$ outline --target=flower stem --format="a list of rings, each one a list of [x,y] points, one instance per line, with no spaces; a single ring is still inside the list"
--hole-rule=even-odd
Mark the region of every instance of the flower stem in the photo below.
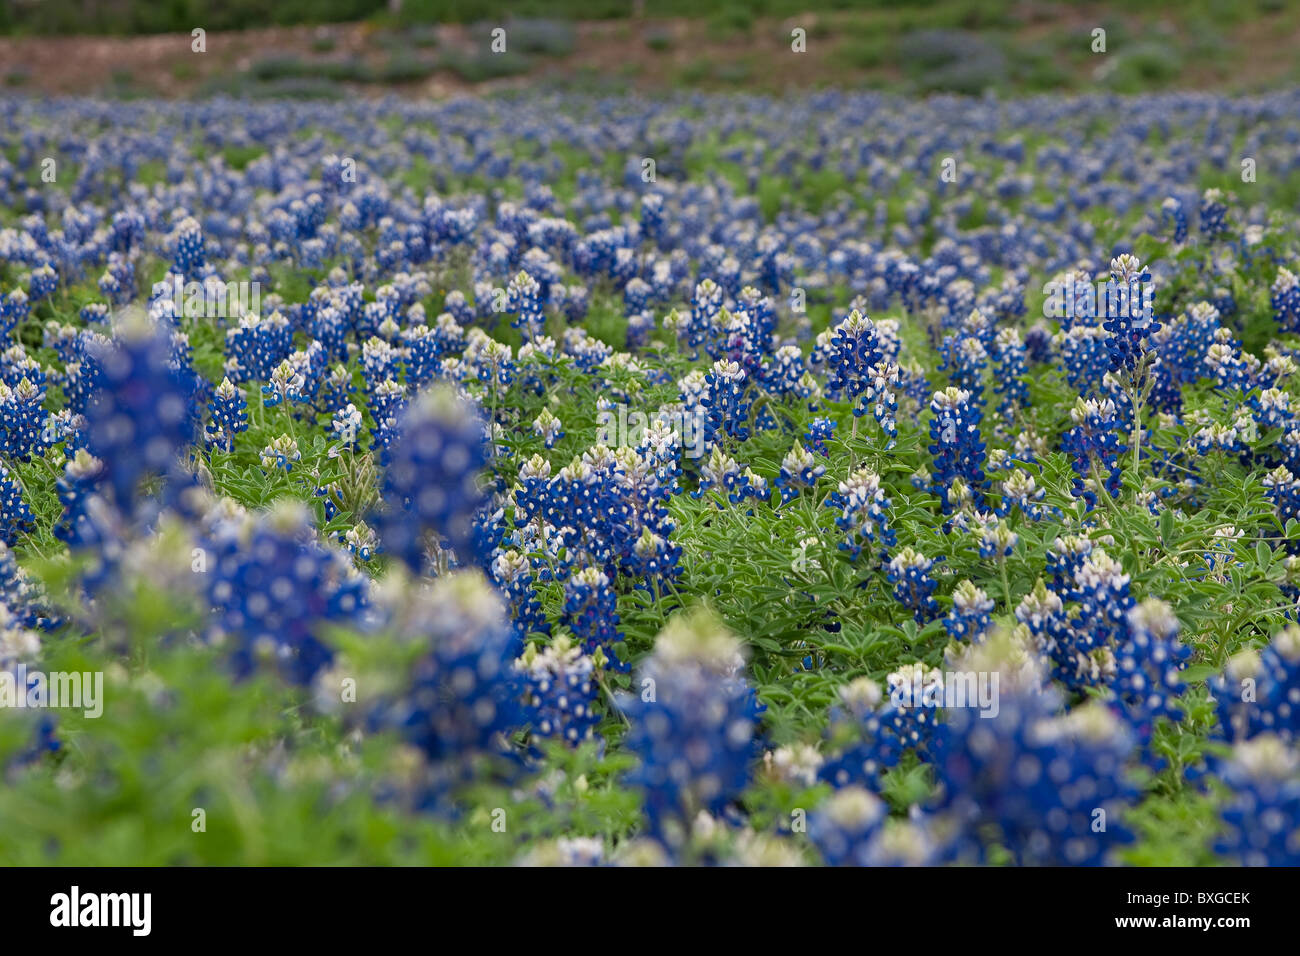
[[[1012,601],[1007,570],[1007,564],[1006,555],[1001,555],[999,561],[1002,586],[1003,586],[1005,606],[1008,613],[1013,613],[1011,602]]]
[[[1131,393],[1134,412],[1132,435],[1133,454],[1132,465],[1132,473],[1135,489],[1139,495],[1142,488],[1140,468],[1141,422],[1141,413],[1145,393],[1136,383]]]
[[[850,439],[850,465],[849,474],[852,475],[856,468],[856,443],[858,423],[859,417],[854,409],[852,413],[853,418]]]

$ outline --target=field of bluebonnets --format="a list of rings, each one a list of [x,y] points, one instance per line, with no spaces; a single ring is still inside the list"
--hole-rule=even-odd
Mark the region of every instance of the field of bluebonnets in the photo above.
[[[6,99],[0,117],[0,742],[0,859],[7,863],[190,863],[1293,864],[1300,860],[1300,627],[1295,623],[1300,581],[1300,256],[1300,93],[928,99],[826,92],[780,97],[672,94],[653,101],[553,93],[427,103],[185,103]],[[54,708],[59,674],[85,674],[86,700]]]

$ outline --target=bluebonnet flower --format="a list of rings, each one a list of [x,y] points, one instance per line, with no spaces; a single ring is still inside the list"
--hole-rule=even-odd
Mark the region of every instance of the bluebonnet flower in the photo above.
[[[1148,598],[1128,611],[1128,640],[1119,640],[1115,652],[1115,677],[1111,685],[1142,739],[1149,738],[1153,721],[1162,718],[1177,722],[1183,713],[1176,699],[1182,689],[1181,671],[1187,667],[1192,651],[1178,639],[1179,623],[1169,604],[1156,598]]]
[[[380,382],[369,395],[371,414],[378,426],[374,437],[376,447],[381,449],[380,461],[387,464],[387,450],[398,428],[400,415],[406,404],[406,391],[404,386],[390,379]],[[351,418],[346,409],[353,404],[349,402],[334,410],[334,414]]]
[[[400,333],[403,346],[407,383],[417,389],[427,384],[441,372],[441,349],[436,332],[426,325],[420,324],[404,330]]]
[[[964,580],[952,591],[953,606],[944,620],[945,629],[952,640],[965,641],[978,641],[982,639],[991,624],[990,612],[994,609],[994,604],[984,591],[968,580]]]
[[[808,838],[815,846],[826,864],[830,866],[870,866],[874,843],[879,839],[888,816],[888,808],[882,799],[862,787],[850,786],[836,791],[808,820]]]
[[[803,438],[803,443],[808,450],[824,457],[829,457],[829,451],[825,442],[832,437],[837,423],[832,419],[824,417],[817,417],[812,419]]]
[[[402,357],[400,351],[378,336],[372,336],[363,344],[361,356],[361,370],[366,390],[372,394],[383,383],[396,381],[397,369]]]
[[[794,499],[802,489],[812,489],[826,470],[826,466],[819,463],[802,443],[796,442],[783,460],[775,484],[781,495],[782,504]]]
[[[0,601],[0,673],[14,683],[14,668],[20,664],[30,664],[38,658],[41,650],[41,640],[38,634],[25,625],[17,609],[11,608],[5,601]],[[28,691],[26,687],[12,688],[22,695]]]
[[[1249,402],[1255,422],[1263,429],[1276,428],[1287,429],[1295,419],[1291,407],[1291,400],[1289,394],[1280,388],[1273,387],[1264,389],[1257,394],[1252,393]]]
[[[1011,556],[1020,536],[1013,532],[1004,520],[997,519],[992,514],[976,514],[974,521],[975,529],[978,536],[978,550],[981,558],[1001,561]]]
[[[759,500],[766,500],[770,494],[766,480],[747,467],[743,468],[731,457],[724,454],[719,447],[715,446],[705,464],[701,466],[699,483],[696,491],[691,492],[691,497],[698,499],[711,489],[716,488],[726,493],[730,502],[735,504],[749,497]]]
[[[466,347],[459,362],[464,369],[466,377],[476,379],[493,394],[501,394],[514,380],[515,364],[511,347],[490,338],[482,329],[474,328],[468,333]],[[452,366],[452,360],[444,363],[444,368]]]
[[[515,664],[524,681],[524,718],[537,736],[559,739],[570,745],[576,745],[594,738],[600,715],[596,707],[600,689],[595,676],[597,668],[594,660],[564,634],[558,634],[548,646],[541,650],[534,644],[529,644],[524,654]]]
[[[983,380],[989,357],[987,348],[981,338],[968,334],[947,337],[940,348],[944,359],[938,371],[947,373],[952,387],[968,391],[974,404],[983,406]]]
[[[1144,354],[1142,340],[1159,331],[1160,325],[1153,317],[1152,291],[1150,287],[1151,275],[1132,254],[1122,254],[1111,261],[1111,276],[1107,288],[1107,303],[1103,327],[1111,336],[1105,341],[1110,355],[1110,371],[1132,371]]]
[[[1030,641],[1038,651],[1059,666],[1069,665],[1073,671],[1073,659],[1069,652],[1072,635],[1061,595],[1056,591],[1048,588],[1041,578],[1036,583],[1035,588],[1024,596],[1015,609],[1015,618],[1028,630]]]
[[[1171,196],[1164,200],[1161,207],[1162,218],[1171,222],[1173,226],[1172,241],[1176,244],[1180,244],[1186,241],[1188,230],[1188,222],[1186,213],[1180,200]]]
[[[0,300],[0,335],[8,335],[10,331],[23,322],[30,313],[30,301],[26,292],[17,288],[12,290]]]
[[[870,387],[873,369],[884,359],[875,323],[860,311],[854,310],[846,318],[832,329],[825,361],[830,373],[827,389],[832,396],[845,395],[853,401]]]
[[[198,423],[194,401],[196,376],[177,361],[170,337],[144,320],[124,323],[112,343],[92,349],[98,387],[86,410],[87,450],[104,464],[106,489],[113,504],[128,517],[135,515],[141,496],[141,482],[148,476],[160,476],[168,482],[163,502],[173,501],[179,488],[188,487],[192,479],[182,468],[181,456],[197,437]]]
[[[1043,364],[1049,361],[1052,341],[1051,333],[1044,323],[1039,322],[1025,332],[1023,340],[1028,360],[1034,364]]]
[[[944,513],[949,514],[956,510],[958,502],[952,492],[952,484],[959,478],[971,493],[973,501],[977,506],[981,504],[984,484],[985,445],[980,436],[980,410],[971,400],[971,393],[961,388],[950,387],[934,393],[930,406],[932,417],[930,425],[931,444],[929,450],[934,459],[932,489],[941,497]]]
[[[1204,357],[1204,367],[1222,389],[1248,391],[1251,384],[1251,373],[1239,346],[1233,339],[1231,332],[1225,328],[1219,328],[1214,335],[1214,342],[1206,349]]]
[[[1300,279],[1285,267],[1279,267],[1278,274],[1271,287],[1271,306],[1274,312],[1274,318],[1281,332],[1300,332]]]
[[[1214,851],[1246,866],[1300,866],[1300,831],[1295,824],[1300,815],[1300,759],[1288,743],[1274,735],[1265,733],[1237,744],[1222,773],[1224,781],[1232,791],[1220,813],[1225,829],[1214,841]]]
[[[1052,576],[1052,588],[1065,599],[1072,600],[1077,599],[1076,577],[1084,562],[1094,549],[1094,544],[1089,538],[1079,535],[1068,535],[1055,539],[1047,553],[1047,572]]]
[[[0,380],[12,388],[18,388],[26,378],[31,386],[40,391],[46,383],[46,373],[38,361],[28,355],[23,345],[15,344],[0,352]],[[55,349],[65,361],[70,360],[77,352],[82,333],[73,326],[47,326],[45,336],[47,344]]]
[[[836,787],[862,786],[879,791],[881,773],[898,764],[905,753],[914,751],[924,758],[930,757],[935,713],[924,708],[898,707],[883,698],[880,686],[870,678],[859,677],[838,688],[839,700],[831,710],[826,731],[827,744],[832,754],[819,769],[818,776]],[[905,678],[900,671],[897,680],[910,679],[910,665]]]
[[[507,290],[507,311],[515,315],[512,326],[523,331],[525,341],[536,339],[542,334],[545,319],[541,303],[541,288],[537,280],[525,271],[521,271],[511,281]]]
[[[26,667],[38,660],[41,649],[40,637],[26,623],[21,607],[11,607],[0,595],[0,685],[7,687],[3,695],[7,720],[19,719],[12,709],[16,698],[29,697],[38,686],[36,675],[27,673]],[[7,770],[36,762],[45,754],[58,751],[62,745],[54,734],[55,724],[52,718],[43,715],[36,720],[27,747],[15,755],[11,754],[7,763],[0,763],[0,770]],[[7,550],[0,552],[0,559],[8,557]]]
[[[550,634],[550,628],[535,590],[536,574],[529,559],[517,549],[501,550],[494,558],[491,569],[493,582],[498,586],[509,605],[511,620],[521,637],[533,633]]]
[[[721,815],[746,787],[756,756],[755,734],[761,708],[743,675],[744,661],[739,642],[703,611],[691,616],[675,616],[656,640],[654,650],[639,672],[640,696],[624,702],[632,723],[626,739],[627,749],[641,760],[627,782],[642,794],[648,832],[674,852],[684,848],[690,824],[701,810],[715,817]]]
[[[544,439],[545,448],[553,448],[555,442],[564,436],[562,424],[556,416],[547,409],[543,409],[533,423],[534,431]]]
[[[74,546],[84,536],[78,529],[78,525],[89,520],[86,511],[88,500],[94,495],[104,476],[104,464],[82,448],[77,450],[65,466],[63,475],[56,481],[56,492],[64,510],[54,529],[56,537]]]
[[[481,557],[473,547],[472,523],[474,514],[485,498],[478,485],[478,474],[487,462],[483,424],[471,408],[443,386],[419,394],[403,412],[389,454],[381,488],[385,508],[374,523],[385,550],[417,572],[424,565],[427,546],[444,538],[461,561],[478,563]]]
[[[91,324],[102,324],[108,321],[110,310],[109,306],[103,303],[89,303],[81,308],[79,312],[79,316],[84,323]]]
[[[1297,480],[1290,470],[1284,466],[1279,466],[1264,477],[1262,482],[1268,497],[1276,510],[1283,526],[1293,519],[1300,520],[1300,480]]]
[[[679,576],[681,569],[679,565],[682,550],[667,534],[654,531],[646,525],[633,547],[633,554],[624,560],[624,565],[629,573],[642,579],[637,586],[658,589],[661,581],[670,581]],[[672,527],[669,519],[664,525],[664,531],[670,531]]]
[[[763,765],[764,773],[778,780],[803,788],[815,786],[824,760],[816,746],[808,744],[796,744],[769,750],[764,754]]]
[[[1226,218],[1227,208],[1222,191],[1216,188],[1210,188],[1205,190],[1200,203],[1199,212],[1199,225],[1203,234],[1212,239],[1222,234],[1226,228]]]
[[[1130,593],[1130,579],[1120,563],[1100,548],[1095,548],[1083,559],[1075,573],[1071,596],[1078,601],[1078,611],[1071,619],[1067,635],[1051,653],[1054,664],[1054,675],[1072,689],[1110,681],[1115,671],[1115,649],[1130,639],[1129,614],[1135,603]]]
[[[114,303],[123,306],[132,299],[135,292],[135,263],[118,252],[108,252],[108,267],[99,279],[99,290]]]
[[[865,547],[878,546],[883,560],[889,550],[897,545],[896,535],[889,525],[888,516],[890,501],[881,485],[880,476],[866,467],[859,469],[838,485],[838,489],[827,498],[826,506],[842,510],[835,520],[836,525],[846,536],[839,545],[855,562]]]
[[[748,417],[751,403],[746,396],[748,381],[744,369],[736,362],[718,361],[704,377],[704,389],[699,402],[705,408],[704,427],[705,447],[710,447],[723,433],[739,441],[745,441],[749,436]]]
[[[1029,394],[1025,379],[1027,372],[1027,349],[1017,329],[1007,328],[999,331],[994,341],[993,355],[996,365],[995,390],[1001,397],[998,412],[1005,420],[1014,420],[1019,412],[1029,405]]]
[[[336,457],[340,450],[357,451],[359,444],[359,436],[362,425],[362,415],[355,405],[349,403],[346,407],[335,412],[331,420],[331,430],[339,445],[332,447],[330,453],[332,457]]]
[[[1118,431],[1119,427],[1118,414],[1114,401],[1110,399],[1091,399],[1078,398],[1070,414],[1074,425],[1062,439],[1063,450],[1070,454],[1075,475],[1073,486],[1074,497],[1084,500],[1089,511],[1098,505],[1098,490],[1102,488],[1111,499],[1119,494],[1121,474],[1118,457],[1127,449],[1119,440]]]
[[[355,622],[366,603],[367,579],[356,573],[343,553],[317,540],[305,505],[286,500],[264,515],[216,513],[209,518],[210,530],[203,542],[212,562],[205,575],[206,596],[212,608],[209,639],[224,646],[237,676],[251,673],[263,658],[276,667],[289,681],[306,685],[334,658],[325,640],[324,629],[331,623]]]
[[[1007,517],[1016,509],[1031,520],[1040,520],[1050,514],[1051,510],[1043,502],[1046,490],[1037,486],[1036,479],[1025,469],[1012,469],[1007,476],[998,483],[1002,498],[994,512],[1002,517]]]
[[[362,563],[368,562],[381,552],[377,537],[373,530],[364,522],[360,522],[345,532],[339,532],[337,536],[346,550]]]
[[[867,389],[862,393],[861,402],[853,408],[855,416],[862,416],[869,408],[886,437],[885,449],[890,450],[897,444],[897,417],[898,405],[897,394],[902,378],[902,373],[898,365],[891,361],[883,360],[869,369]]]
[[[573,560],[585,555],[584,560],[611,571],[620,558],[629,558],[640,529],[639,522],[643,519],[658,523],[659,505],[651,500],[659,494],[653,487],[653,475],[648,465],[631,448],[616,453],[598,444],[563,468],[549,483],[544,508],[546,519],[555,526],[568,528],[572,539],[568,550]]]
[[[204,236],[202,228],[196,219],[187,216],[179,222],[168,237],[168,243],[172,250],[174,270],[182,275],[196,275],[206,261]]]
[[[1251,649],[1241,651],[1229,659],[1224,673],[1210,682],[1218,713],[1220,732],[1230,740],[1240,741],[1268,732],[1289,743],[1294,742],[1300,729],[1300,625],[1290,624],[1275,635],[1262,652]]]
[[[40,590],[19,565],[9,545],[0,540],[0,605],[7,607],[14,618],[22,627],[33,630],[49,630],[59,623],[52,615]]]
[[[1161,329],[1153,334],[1153,339],[1159,351],[1162,363],[1169,366],[1175,378],[1180,382],[1191,382],[1214,374],[1206,362],[1209,350],[1222,328],[1220,311],[1209,302],[1198,302],[1162,325]]]
[[[618,628],[619,622],[616,598],[609,577],[597,568],[588,567],[575,572],[565,584],[564,621],[587,653],[595,655],[598,663],[610,662],[615,668],[624,669],[613,647],[624,639]]]
[[[1203,456],[1216,451],[1235,456],[1246,450],[1239,432],[1233,425],[1217,422],[1211,422],[1196,431],[1191,437],[1189,446]]]
[[[287,401],[292,401],[291,396],[301,395],[306,387],[306,378],[300,366],[286,358],[276,366],[265,385],[261,387],[263,405],[267,408],[275,408]]]
[[[477,572],[462,571],[439,577],[430,589],[395,588],[393,605],[379,607],[387,629],[428,646],[416,663],[405,691],[378,714],[380,725],[393,728],[422,752],[427,762],[428,777],[417,799],[422,806],[444,813],[455,812],[455,788],[481,772],[512,774],[518,765],[506,736],[522,724],[520,677],[511,666],[517,651],[517,638],[494,591]]]
[[[923,624],[936,616],[939,609],[933,595],[938,583],[929,573],[936,562],[910,547],[905,547],[894,555],[887,565],[889,582],[894,585],[893,593],[896,600],[913,612],[917,623]]]
[[[769,359],[765,361],[762,373],[763,388],[770,394],[777,396],[786,396],[795,395],[806,399],[810,393],[803,381],[807,371],[799,346],[787,345],[777,349]]]
[[[1076,325],[1069,329],[1060,331],[1054,338],[1054,344],[1061,356],[1061,363],[1070,387],[1081,395],[1096,391],[1100,386],[1103,378],[1110,369],[1109,334],[1100,325]]]
[[[1136,798],[1136,788],[1125,778],[1124,765],[1133,745],[1123,725],[1103,706],[1095,702],[1078,706],[1063,717],[1052,717],[1056,702],[1051,695],[1019,687],[1009,694],[1004,687],[996,716],[986,717],[973,708],[954,708],[940,729],[945,743],[936,769],[942,795],[937,809],[960,828],[948,851],[953,859],[965,862],[988,862],[998,847],[1017,865],[1100,865],[1114,848],[1132,837],[1119,818],[1119,809]]]
[[[210,418],[205,434],[207,446],[231,453],[234,448],[235,435],[247,429],[247,402],[227,376],[215,390],[209,406]]]
[[[22,497],[21,488],[6,466],[0,461],[0,543],[9,546],[14,545],[22,534],[35,529],[35,518],[30,508]]]
[[[653,468],[657,492],[666,497],[680,493],[681,489],[677,480],[681,475],[681,464],[686,427],[677,427],[670,423],[671,412],[662,408],[640,435],[636,445],[636,450],[646,464]]]
[[[712,278],[704,278],[695,288],[689,314],[683,321],[683,332],[678,333],[693,356],[697,355],[699,347],[703,344],[713,354],[716,347],[715,340],[720,333],[719,318],[722,312],[725,292]]]
[[[59,282],[59,274],[52,264],[46,263],[33,269],[30,274],[30,281],[28,292],[31,301],[37,302],[53,294],[57,289]]]
[[[294,464],[301,460],[301,454],[296,439],[287,434],[283,434],[273,439],[271,443],[262,449],[260,456],[262,467],[267,470],[281,470],[288,472],[292,470]]]
[[[42,408],[46,391],[25,377],[12,388],[0,380],[0,453],[19,461],[28,461],[33,454],[41,450],[41,435],[45,414]]]
[[[1224,316],[1234,316],[1237,312],[1237,305],[1231,290],[1217,285],[1212,291],[1211,300],[1215,308]]]
[[[292,332],[288,319],[279,312],[274,312],[264,318],[251,313],[240,318],[238,326],[227,330],[225,373],[237,384],[250,381],[263,382],[269,380],[276,366],[287,358],[292,349]]]
[[[566,287],[563,309],[564,314],[570,322],[580,322],[586,318],[590,303],[589,291],[585,285],[573,284]]]
[[[772,343],[771,308],[760,300],[732,311],[725,309],[719,314],[719,321],[722,326],[722,341],[719,353],[729,361],[739,364],[749,379],[761,374],[763,363],[770,352]],[[747,289],[753,296],[759,295],[753,290]]]

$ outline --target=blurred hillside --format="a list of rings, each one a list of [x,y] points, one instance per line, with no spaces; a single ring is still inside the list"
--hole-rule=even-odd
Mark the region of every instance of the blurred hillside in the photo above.
[[[233,0],[210,4],[184,0],[0,0],[0,83],[14,91],[111,95],[214,95],[333,97],[382,94],[437,95],[469,89],[546,86],[607,92],[670,88],[742,88],[774,93],[788,86],[864,86],[905,92],[1016,93],[1103,90],[1128,93],[1177,88],[1247,91],[1300,83],[1300,3],[1277,0],[1193,0],[1144,4],[1039,0],[829,0],[753,0],[743,3],[695,0],[405,0],[394,6],[375,0]],[[791,54],[791,29],[806,30],[807,53]],[[491,51],[491,31],[507,27],[507,52]],[[206,30],[206,52],[191,52],[192,29]],[[1105,29],[1105,52],[1094,51],[1093,30]]]

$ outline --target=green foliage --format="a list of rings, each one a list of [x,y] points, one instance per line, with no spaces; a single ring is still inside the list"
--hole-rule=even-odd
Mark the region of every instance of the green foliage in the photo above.
[[[1182,59],[1177,50],[1169,44],[1150,43],[1140,45],[1116,54],[1119,58],[1118,65],[1109,78],[1110,85],[1120,92],[1137,93],[1167,85],[1182,70]]]
[[[657,52],[666,52],[674,47],[674,38],[671,31],[663,28],[650,28],[644,34],[644,41],[647,47]]]

